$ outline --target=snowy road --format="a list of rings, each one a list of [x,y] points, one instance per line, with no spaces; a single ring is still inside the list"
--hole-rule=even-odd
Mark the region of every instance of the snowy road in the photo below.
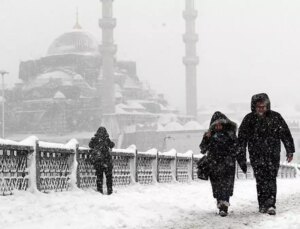
[[[25,192],[19,192],[12,196],[0,197],[0,228],[54,229],[68,228],[81,229],[134,228],[138,229],[142,228],[167,229],[176,228],[180,229],[205,228],[227,229],[248,228],[289,228],[300,229],[300,218],[297,218],[300,213],[300,179],[278,179],[278,188],[277,216],[263,215],[257,212],[256,189],[254,180],[240,180],[236,182],[234,196],[231,201],[228,217],[222,218],[218,216],[215,201],[212,197],[211,188],[208,182],[193,182],[189,184],[162,184],[145,186],[135,185],[125,188],[120,188],[111,196],[101,195],[93,191],[85,191],[79,190],[70,192],[46,194],[39,193],[33,194]]]
[[[281,229],[285,228],[289,229],[291,228],[300,229],[300,221],[299,217],[300,213],[300,193],[287,193],[280,196],[277,206],[277,216],[270,216],[266,214],[262,214],[258,213],[257,205],[256,201],[251,200],[247,201],[245,197],[245,201],[234,201],[230,210],[228,218],[222,218],[217,215],[217,211],[213,209],[205,212],[201,209],[201,214],[200,214],[194,210],[187,211],[185,216],[172,223],[167,223],[160,228],[190,228],[188,229],[197,228],[218,228],[222,229],[257,228],[266,229],[264,228]]]

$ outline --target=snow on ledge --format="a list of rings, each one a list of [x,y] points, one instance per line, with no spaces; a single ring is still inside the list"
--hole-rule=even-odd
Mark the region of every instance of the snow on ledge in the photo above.
[[[148,155],[152,155],[156,156],[157,152],[157,149],[153,148],[145,152],[138,152],[138,154]]]
[[[21,141],[20,140],[20,144],[24,145],[35,146],[37,141],[38,141],[38,138],[35,136],[30,136],[25,139]]]
[[[45,148],[49,148],[62,149],[70,150],[74,149],[71,145],[67,143],[68,144],[57,143],[53,143],[49,142],[39,141],[39,147]]]
[[[174,149],[169,150],[171,151],[165,152],[159,152],[159,155],[166,156],[170,156],[175,157],[176,155],[176,150]]]
[[[65,146],[75,150],[77,145],[79,145],[79,143],[76,139],[72,138],[74,139],[68,140],[70,141],[66,143]]]
[[[126,149],[117,149],[113,148],[112,151],[112,152],[121,153],[126,153],[135,154],[136,150],[136,146],[135,145],[131,145]]]
[[[78,148],[80,149],[78,150],[84,150],[82,151],[89,150],[90,150],[90,148],[82,146]]]
[[[177,153],[177,156],[180,157],[192,157],[193,153],[194,152],[190,150],[184,153]]]
[[[15,141],[5,139],[1,139],[0,137],[0,144],[3,145],[22,145],[20,143]]]
[[[8,145],[25,146],[35,146],[36,142],[39,139],[35,136],[31,136],[19,142],[11,140],[5,139],[1,139],[0,137],[0,144],[4,145]]]
[[[202,154],[197,154],[192,157],[200,159],[205,155]]]

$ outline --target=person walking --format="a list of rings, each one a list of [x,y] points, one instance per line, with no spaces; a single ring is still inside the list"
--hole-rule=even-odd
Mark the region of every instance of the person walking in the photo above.
[[[108,195],[112,194],[113,191],[112,184],[113,186],[112,175],[113,166],[112,157],[110,153],[111,149],[115,146],[114,142],[111,141],[105,127],[99,127],[97,131],[94,136],[95,137],[92,137],[89,143],[89,146],[91,150],[91,160],[93,164],[96,171],[97,181],[96,180],[97,187],[97,191],[103,194],[103,174],[104,172],[106,177],[107,193]]]
[[[224,217],[228,215],[229,199],[233,194],[236,165],[236,161],[237,159],[244,174],[247,170],[246,159],[237,155],[238,145],[236,133],[237,129],[237,125],[226,117],[223,113],[218,111],[213,114],[210,123],[209,131],[205,132],[200,147],[199,145],[202,154],[207,154],[208,172],[210,181],[212,186],[213,196],[217,201],[217,206],[219,210],[219,215]]]
[[[256,181],[258,205],[259,205],[259,212],[274,215],[276,214],[276,200],[277,188],[276,179],[280,164],[281,140],[286,150],[287,161],[291,162],[293,158],[293,154],[295,151],[294,142],[288,126],[285,121],[279,113],[271,110],[271,104],[268,95],[264,93],[260,93],[252,96],[251,103],[251,112],[245,116],[240,126],[238,136],[240,154],[246,155],[246,147],[248,147],[250,162],[253,169]]]

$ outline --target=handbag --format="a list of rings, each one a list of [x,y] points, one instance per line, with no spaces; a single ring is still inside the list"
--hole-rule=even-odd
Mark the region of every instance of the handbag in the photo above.
[[[206,155],[204,155],[197,163],[197,177],[202,180],[208,180],[209,176],[209,164],[208,159]]]

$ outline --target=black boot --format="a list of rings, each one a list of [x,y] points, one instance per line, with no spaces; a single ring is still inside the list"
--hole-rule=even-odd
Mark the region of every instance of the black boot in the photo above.
[[[259,207],[259,212],[265,214],[263,213],[267,213],[267,208],[263,206]]]
[[[113,193],[113,189],[112,188],[108,188],[107,191],[107,195],[111,195]]]
[[[228,215],[228,207],[224,205],[222,205],[219,210],[219,215],[222,217],[224,217]]]
[[[230,205],[229,202],[225,201],[218,201],[218,205],[217,205],[219,209],[219,215],[222,217],[224,217],[228,215],[228,206]]]
[[[97,191],[103,194],[103,189],[99,188],[97,188]]]
[[[276,215],[276,209],[273,207],[271,207],[267,209],[267,213],[270,215]]]

